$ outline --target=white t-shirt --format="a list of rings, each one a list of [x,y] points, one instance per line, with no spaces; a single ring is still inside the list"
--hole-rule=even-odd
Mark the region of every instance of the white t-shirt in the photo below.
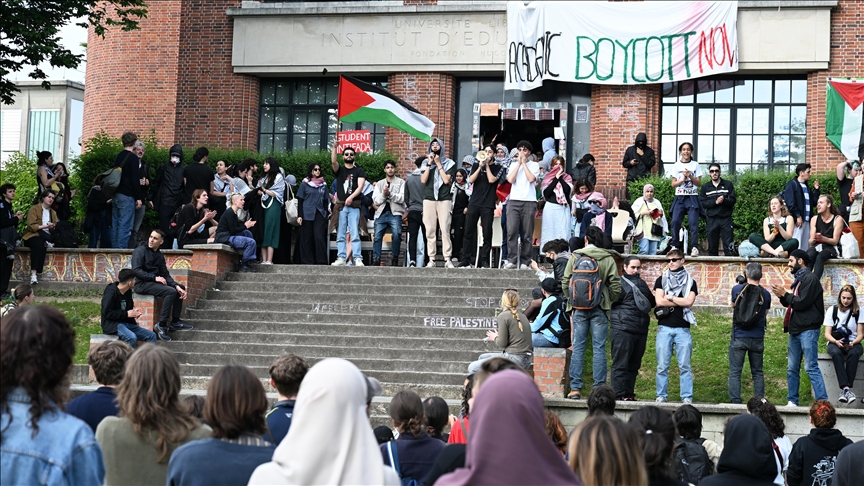
[[[670,178],[678,180],[683,180],[684,176],[683,172],[688,169],[695,177],[700,178],[704,176],[704,174],[699,163],[693,160],[685,164],[679,161],[674,164],[669,172]],[[699,191],[699,187],[695,185],[692,181],[688,179],[682,184],[675,188],[675,195],[697,196]]]
[[[44,209],[43,207],[42,216],[42,225],[48,225],[50,222],[50,214],[51,210],[49,209]]]
[[[855,318],[849,318],[846,326],[850,331],[850,342],[855,340],[857,336],[857,330],[858,324],[864,324],[864,312],[859,312],[859,316],[856,324]],[[834,310],[837,306],[836,305],[830,307],[826,310],[823,322],[823,326],[828,327],[834,327],[833,314]],[[849,310],[844,312],[839,310],[839,307],[837,310],[837,317],[840,324],[844,325],[850,312]]]
[[[515,161],[509,167],[508,175],[518,168],[519,172],[512,184],[510,195],[510,200],[519,201],[537,201],[536,185],[539,181],[540,165],[536,162],[528,162],[525,164],[527,168],[535,177],[535,182],[529,183],[521,164]]]
[[[784,463],[779,465],[776,454],[774,454],[775,462],[778,466],[778,474],[773,483],[779,486],[785,486],[785,482],[782,473],[783,472],[787,471],[789,462],[789,456],[793,446],[788,436],[784,435],[785,436],[773,439],[774,443],[778,446]],[[771,452],[773,453],[773,447]]]

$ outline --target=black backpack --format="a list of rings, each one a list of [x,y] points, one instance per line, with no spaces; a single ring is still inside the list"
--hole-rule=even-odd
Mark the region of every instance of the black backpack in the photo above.
[[[179,220],[179,216],[185,205],[181,205],[172,217],[169,223],[167,234],[170,238],[178,239],[181,233],[182,228],[180,227]]]
[[[709,457],[707,452],[703,446],[705,439],[702,438],[694,440],[677,439],[674,451],[674,461],[678,479],[688,483],[697,484],[701,479],[714,473],[714,464]]]
[[[746,330],[754,328],[762,317],[761,312],[764,302],[764,298],[761,286],[757,285],[745,284],[735,300],[733,314],[733,326]]]
[[[79,244],[79,240],[74,227],[67,221],[59,221],[56,225],[53,231],[55,248],[77,248]]]
[[[566,302],[560,297],[555,304],[558,309],[552,309],[552,312],[557,312],[558,316],[556,321],[561,329],[561,332],[556,332],[552,327],[552,320],[548,320],[535,332],[539,332],[545,329],[549,329],[550,331],[559,341],[556,347],[559,348],[569,348],[571,345],[571,323],[570,316],[566,311]]]

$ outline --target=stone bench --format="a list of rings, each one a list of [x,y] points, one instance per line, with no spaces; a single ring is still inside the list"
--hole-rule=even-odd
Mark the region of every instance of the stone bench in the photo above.
[[[846,404],[840,404],[838,401],[840,391],[834,365],[830,355],[826,353],[820,353],[818,359],[819,367],[823,377],[829,400],[833,405],[847,408],[864,409],[864,404],[861,403],[861,399],[864,398],[864,355],[859,360],[856,376],[853,383],[852,390],[857,398],[854,403]]]

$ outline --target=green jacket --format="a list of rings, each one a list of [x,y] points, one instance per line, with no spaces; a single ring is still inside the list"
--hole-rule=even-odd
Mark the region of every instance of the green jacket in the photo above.
[[[609,313],[611,309],[611,305],[617,298],[621,291],[621,285],[620,278],[617,272],[617,266],[610,252],[592,245],[590,245],[582,249],[573,252],[568,261],[561,281],[562,289],[566,298],[568,298],[567,311],[571,311],[572,307],[569,301],[569,286],[574,264],[578,259],[580,255],[585,255],[593,258],[598,262],[600,277],[603,283],[600,308]]]

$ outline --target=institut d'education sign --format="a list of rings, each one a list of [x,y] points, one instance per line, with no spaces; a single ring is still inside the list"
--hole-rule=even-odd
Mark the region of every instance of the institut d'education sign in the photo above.
[[[541,86],[544,80],[620,85],[670,82],[738,71],[737,2],[656,1],[646,2],[569,2],[541,1],[528,3],[511,1],[507,5],[507,59],[504,89],[529,90]]]

